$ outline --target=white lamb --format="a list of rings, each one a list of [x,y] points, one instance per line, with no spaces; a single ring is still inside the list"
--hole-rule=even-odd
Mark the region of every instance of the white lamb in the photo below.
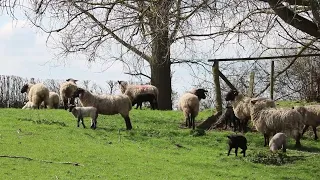
[[[98,114],[97,112],[97,108],[91,106],[89,107],[77,107],[74,105],[70,105],[69,108],[69,112],[71,112],[77,120],[77,127],[79,127],[80,120],[84,128],[86,128],[83,119],[85,117],[91,117],[91,128],[95,129],[96,127]]]
[[[295,147],[300,147],[301,145],[300,141],[301,137],[301,134],[303,126],[303,118],[301,114],[297,110],[289,108],[287,109],[283,108],[279,109],[269,107],[265,107],[264,101],[251,100],[250,106],[251,116],[253,123],[257,130],[263,134],[265,143],[264,146],[268,145],[270,135],[275,134],[279,132],[282,132],[293,137],[296,141]]]
[[[23,109],[34,109],[35,107],[32,102],[29,101],[27,102],[26,103],[22,108]]]
[[[97,112],[100,114],[109,115],[119,114],[124,118],[126,125],[127,130],[131,130],[132,129],[131,120],[130,122],[129,112],[132,108],[132,104],[129,97],[126,95],[120,94],[122,95],[95,95],[86,90],[81,88],[77,88],[77,89],[74,93],[73,98],[78,97],[80,100],[80,102],[83,107],[92,106],[96,108],[97,108]]]
[[[44,84],[40,83],[35,84],[27,83],[29,84],[25,84],[21,89],[21,93],[27,92],[28,97],[28,101],[32,102],[33,103],[33,107],[40,109],[40,106],[43,101],[44,105],[44,108],[47,108],[47,106],[49,99],[49,91],[47,87]]]
[[[230,90],[226,95],[225,101],[231,101],[231,104],[233,108],[235,116],[239,119],[239,131],[247,132],[247,125],[250,119],[251,119],[250,110],[250,100],[256,100],[260,101],[261,100],[264,104],[265,107],[276,107],[276,105],[274,101],[270,99],[263,97],[259,97],[253,98],[247,97],[241,94],[236,90]]]
[[[278,150],[282,148],[282,151],[285,152],[286,152],[287,138],[287,136],[283,133],[276,133],[271,139],[269,143],[269,147],[271,152],[275,153]]]
[[[186,128],[187,126],[190,128],[192,124],[192,128],[195,129],[195,118],[198,114],[199,110],[199,103],[201,99],[205,99],[206,97],[205,93],[209,91],[202,89],[195,89],[195,90],[188,92],[187,92],[180,97],[179,102],[179,109],[182,110],[185,118]]]

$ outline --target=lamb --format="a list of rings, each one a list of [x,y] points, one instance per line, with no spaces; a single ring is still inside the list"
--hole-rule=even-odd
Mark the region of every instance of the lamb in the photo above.
[[[124,118],[126,125],[127,130],[131,130],[132,129],[131,120],[130,122],[129,112],[132,108],[132,104],[130,98],[126,95],[120,94],[122,95],[96,95],[92,94],[88,91],[82,88],[77,88],[73,95],[74,98],[78,97],[80,101],[80,104],[85,107],[90,106],[97,108],[97,112],[98,114],[111,115],[118,114],[118,113]],[[94,129],[96,125],[94,123]]]
[[[42,83],[33,84],[29,83],[26,83],[21,89],[21,93],[27,92],[28,98],[29,101],[33,103],[33,107],[36,108],[40,109],[40,106],[43,101],[44,103],[44,108],[47,108],[47,106],[49,99],[49,91],[47,87]]]
[[[186,121],[186,127],[191,128],[191,124],[192,126],[192,128],[195,129],[195,118],[198,114],[199,110],[199,103],[201,99],[205,99],[206,98],[206,94],[204,93],[208,92],[207,90],[203,89],[199,88],[201,89],[197,89],[191,92],[187,92],[180,97],[179,102],[179,109],[182,110]]]
[[[29,101],[27,102],[26,103],[22,108],[23,109],[34,109],[35,108],[32,102]]]
[[[232,106],[234,111],[235,116],[239,119],[239,131],[246,132],[247,132],[247,124],[251,117],[250,114],[250,100],[253,99],[261,101],[265,103],[264,106],[269,107],[276,107],[275,102],[272,100],[267,98],[261,97],[253,98],[247,97],[241,94],[239,94],[237,90],[230,90],[226,95],[225,101],[231,101]]]
[[[64,108],[66,111],[68,107],[68,100],[70,100],[70,104],[74,105],[75,104],[74,100],[76,100],[72,97],[73,95],[73,94],[76,90],[78,88],[76,82],[79,81],[71,78],[65,80],[67,81],[60,84],[60,96],[63,102]]]
[[[317,126],[319,126],[320,124],[320,105],[306,105],[308,106],[294,107],[298,112],[300,112],[304,119],[305,126],[304,127],[302,132],[302,136],[305,133],[309,126],[313,126],[312,127],[314,134],[314,140],[316,140],[318,139],[317,132]]]
[[[282,151],[285,152],[286,152],[287,136],[283,133],[279,132],[281,133],[276,133],[271,139],[269,143],[269,147],[271,152],[275,153],[278,150],[282,148]]]
[[[286,108],[278,109],[270,107],[266,107],[264,102],[253,98],[250,102],[251,117],[254,125],[259,132],[263,133],[265,142],[264,146],[268,145],[270,135],[275,133],[282,132],[293,137],[296,141],[295,147],[300,147],[301,145],[300,141],[302,128],[303,128],[303,118],[301,114],[297,110],[289,108],[285,109]]]
[[[155,102],[157,105],[158,101],[158,97],[159,91],[158,93],[158,88],[152,85],[129,85],[127,82],[123,81],[118,81],[120,87],[121,93],[126,95],[129,96],[130,100],[133,102],[137,95],[142,94],[154,94],[155,98],[156,96]]]
[[[245,157],[245,153],[247,149],[247,139],[242,135],[237,134],[234,134],[226,136],[229,138],[228,145],[229,145],[228,156],[229,156],[232,149],[233,148],[235,148],[235,155],[237,156],[238,149],[239,147],[243,150],[239,153],[242,153],[243,155],[243,157]]]
[[[58,109],[60,101],[59,94],[55,92],[49,92],[49,95],[48,108],[52,109],[55,108],[53,109]]]
[[[151,106],[151,110],[152,108],[153,110],[158,108],[155,95],[153,94],[140,94],[138,95],[134,98],[132,102],[132,106],[134,106],[136,103],[137,105],[135,109],[137,109],[140,105],[140,109],[142,109],[141,106],[142,108],[142,103],[145,102],[149,102]]]
[[[71,112],[77,120],[77,127],[79,127],[79,122],[81,121],[83,128],[86,128],[83,119],[85,117],[91,117],[91,128],[94,129],[96,128],[98,114],[97,112],[97,108],[91,106],[89,107],[77,107],[74,105],[70,105],[69,108],[69,112]]]

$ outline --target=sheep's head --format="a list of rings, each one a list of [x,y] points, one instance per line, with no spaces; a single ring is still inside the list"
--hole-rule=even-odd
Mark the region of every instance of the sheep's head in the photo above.
[[[73,112],[71,111],[75,108],[73,107],[77,107],[74,105],[69,105],[69,112]]]
[[[124,81],[118,81],[120,88],[121,92],[124,93],[126,91],[128,83]]]
[[[73,94],[73,98],[79,97],[86,91],[82,88],[77,88],[75,92]]]
[[[231,101],[235,100],[236,96],[238,96],[238,94],[239,94],[237,90],[233,90],[229,91],[226,95],[225,101],[226,100],[227,101]]]
[[[78,80],[71,78],[65,80],[68,82],[72,82],[76,84],[76,83]]]
[[[21,89],[21,93],[23,93],[27,92],[29,88],[29,84],[27,84],[23,85],[23,87]]]
[[[206,94],[208,91],[204,89],[200,88],[198,90],[197,88],[194,92],[194,93],[198,98],[199,100],[204,99],[206,98]]]

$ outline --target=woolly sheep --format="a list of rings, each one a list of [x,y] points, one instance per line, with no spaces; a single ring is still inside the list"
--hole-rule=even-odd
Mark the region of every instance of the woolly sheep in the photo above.
[[[228,155],[229,156],[232,149],[233,148],[235,148],[235,155],[237,156],[238,149],[239,147],[243,150],[240,153],[244,154],[243,155],[243,157],[245,157],[245,153],[247,149],[247,139],[242,135],[236,134],[232,134],[227,136],[229,140],[228,143],[229,146]]]
[[[35,84],[27,83],[29,84],[25,84],[21,89],[21,93],[27,92],[28,98],[29,101],[33,103],[33,106],[39,109],[42,102],[44,102],[44,108],[47,108],[47,106],[49,98],[49,91],[47,87],[44,84],[40,83]]]
[[[158,88],[152,85],[129,85],[127,82],[123,81],[118,81],[120,87],[121,93],[126,95],[129,96],[130,100],[133,101],[137,95],[142,94],[154,94],[156,98],[156,101],[154,102],[158,103],[158,97],[159,91],[158,93]]]
[[[195,129],[195,118],[198,114],[199,110],[199,103],[201,99],[205,99],[206,98],[206,94],[204,93],[208,92],[207,90],[203,89],[196,89],[196,90],[192,92],[187,92],[180,97],[179,102],[179,109],[182,110],[185,118],[186,124],[186,128],[187,126],[190,128],[192,123],[192,128]]]
[[[131,120],[130,122],[129,112],[132,108],[132,104],[129,97],[126,95],[120,94],[122,95],[96,95],[92,94],[88,91],[82,88],[77,88],[73,95],[74,98],[77,97],[80,99],[80,104],[85,107],[90,106],[97,108],[97,112],[100,114],[109,115],[119,114],[124,118],[126,125],[127,130],[131,130],[132,129]]]
[[[283,133],[279,132],[281,133],[276,133],[271,139],[269,143],[269,147],[271,152],[275,153],[278,150],[282,148],[282,151],[285,152],[286,152],[287,136]]]
[[[140,109],[142,109],[141,106],[142,108],[142,103],[145,102],[149,102],[151,106],[151,109],[157,109],[157,105],[156,98],[154,94],[140,94],[138,95],[134,98],[132,102],[132,106],[134,106],[136,103],[137,105],[135,109],[137,109],[140,105]]]
[[[69,112],[71,112],[77,120],[77,127],[79,127],[79,122],[81,121],[83,128],[86,128],[83,119],[85,117],[91,117],[91,128],[94,129],[96,128],[98,114],[97,112],[97,108],[91,106],[89,107],[77,107],[74,105],[70,105],[69,108]]]
[[[301,114],[297,110],[293,109],[284,109],[286,108],[278,109],[270,107],[266,107],[263,101],[255,100],[251,100],[250,106],[251,116],[253,123],[257,130],[263,134],[265,143],[264,146],[268,145],[270,135],[275,133],[282,132],[292,136],[296,141],[295,147],[300,147],[301,145],[300,141],[302,128],[303,128],[303,118]]]
[[[53,109],[53,108],[56,109],[59,107],[60,100],[59,95],[58,93],[54,92],[49,92],[49,95],[48,108]]]
[[[76,82],[79,81],[71,78],[70,78],[66,80],[66,82],[61,83],[60,86],[60,97],[62,100],[64,107],[65,110],[67,110],[68,106],[68,100],[70,100],[70,104],[74,105],[75,104],[73,96],[73,94],[76,90],[78,88]]]
[[[247,124],[251,117],[250,114],[250,101],[251,99],[258,100],[262,100],[263,103],[264,101],[264,106],[267,107],[276,107],[275,102],[272,100],[267,98],[261,97],[253,98],[247,97],[241,94],[239,94],[237,90],[230,90],[226,95],[225,100],[227,101],[231,101],[231,104],[233,108],[235,116],[239,119],[239,131],[246,132],[247,132]]]
[[[317,132],[317,126],[319,126],[320,124],[320,105],[306,105],[308,106],[294,107],[298,112],[300,112],[304,119],[305,126],[304,127],[302,132],[302,136],[305,133],[309,126],[313,126],[312,127],[314,134],[314,139],[316,140],[318,139]]]

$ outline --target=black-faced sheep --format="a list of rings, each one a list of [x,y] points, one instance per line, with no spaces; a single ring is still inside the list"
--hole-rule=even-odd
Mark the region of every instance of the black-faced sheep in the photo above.
[[[246,153],[247,147],[247,139],[242,135],[236,134],[232,134],[227,136],[229,140],[228,141],[229,148],[228,152],[228,156],[229,156],[232,149],[233,148],[235,148],[235,154],[237,157],[238,148],[240,148],[243,150],[240,153],[244,154],[243,155],[244,158]]]
[[[234,111],[235,116],[239,119],[239,131],[246,132],[247,132],[247,125],[251,117],[250,114],[250,101],[251,99],[258,100],[263,100],[263,103],[264,101],[266,107],[276,107],[275,102],[272,100],[267,98],[261,97],[257,98],[253,98],[247,97],[241,94],[239,94],[237,90],[230,90],[226,95],[225,100],[227,101],[231,101],[232,106]],[[266,101],[264,100],[269,99]]]
[[[95,95],[86,90],[81,88],[77,88],[73,95],[74,98],[78,97],[80,100],[80,102],[83,107],[92,106],[96,108],[97,108],[98,115],[99,114],[110,115],[119,114],[124,118],[126,125],[127,130],[131,130],[132,129],[131,120],[130,122],[129,112],[132,108],[132,104],[129,97],[126,95],[120,94],[122,95]]]
[[[40,109],[40,106],[43,101],[44,103],[44,108],[47,108],[47,106],[49,99],[49,91],[47,87],[43,84],[41,83],[33,84],[27,83],[29,84],[25,84],[21,89],[21,93],[23,93],[27,92],[28,100],[28,101],[33,103],[32,107],[33,106],[35,108]]]
[[[68,100],[69,100],[71,105],[73,105],[75,104],[73,96],[73,94],[76,90],[78,88],[76,82],[79,81],[71,78],[70,78],[66,80],[66,82],[61,83],[60,86],[60,97],[62,100],[64,107],[65,110],[69,109],[68,108]]]
[[[94,129],[96,128],[98,114],[97,112],[97,108],[90,106],[92,107],[77,107],[74,105],[70,105],[69,108],[69,112],[71,112],[77,120],[77,127],[79,127],[80,120],[84,128],[86,128],[83,119],[85,117],[91,117],[91,128]]]
[[[287,136],[283,133],[276,133],[271,139],[269,143],[269,147],[271,152],[275,153],[278,150],[282,149],[283,152],[286,152],[287,138]]]
[[[206,98],[206,94],[204,93],[208,92],[207,90],[203,89],[197,89],[191,92],[187,92],[180,97],[179,102],[179,109],[182,110],[185,118],[186,124],[189,128],[192,126],[193,129],[195,129],[195,118],[198,114],[199,112],[200,100]]]
[[[151,110],[152,108],[153,110],[158,108],[158,107],[155,95],[153,94],[140,94],[138,95],[134,98],[132,102],[132,106],[134,106],[136,103],[137,105],[135,109],[137,109],[140,105],[140,109],[142,109],[142,103],[145,102],[149,102],[151,106]]]
[[[126,95],[129,96],[130,100],[133,101],[134,101],[135,97],[140,94],[154,94],[154,95],[156,98],[156,103],[158,103],[158,97],[159,91],[158,93],[158,88],[152,85],[131,85],[124,81],[118,81],[120,87],[121,93]]]
[[[314,134],[314,139],[316,140],[318,139],[317,132],[317,126],[319,126],[320,124],[320,105],[307,105],[305,106],[297,107],[293,107],[299,112],[300,112],[304,119],[304,123],[305,125],[302,132],[302,136],[305,133],[309,126],[311,126],[313,130]]]
[[[300,147],[301,145],[300,141],[301,137],[301,134],[303,126],[303,118],[301,114],[297,110],[289,108],[285,109],[286,108],[279,109],[268,107],[266,107],[263,101],[251,100],[250,103],[251,116],[253,123],[257,130],[263,134],[265,143],[264,146],[267,146],[270,136],[279,132],[283,132],[287,134],[292,136],[296,141],[295,147]]]

